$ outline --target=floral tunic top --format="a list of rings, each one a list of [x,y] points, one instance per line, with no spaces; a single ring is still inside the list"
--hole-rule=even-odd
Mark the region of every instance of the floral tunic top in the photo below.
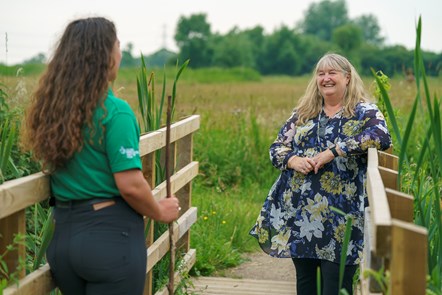
[[[391,146],[391,139],[383,116],[375,104],[367,103],[359,103],[356,107],[354,116],[350,118],[344,117],[341,111],[330,118],[322,111],[318,116],[307,121],[304,125],[296,126],[297,115],[295,111],[281,129],[275,141],[270,148],[270,157],[273,165],[282,172],[272,187],[266,199],[256,223],[250,232],[258,241],[263,250],[271,256],[283,258],[308,258],[321,259],[339,263],[347,217],[352,216],[351,238],[347,250],[347,265],[358,264],[362,253],[363,238],[364,209],[368,204],[365,187],[367,164],[367,151],[370,146],[384,151]],[[316,175],[313,171],[305,175],[287,167],[288,159],[294,155],[302,157],[312,157],[326,149],[333,143],[339,146],[345,155],[337,157],[319,170]],[[345,216],[332,210],[332,206],[344,212]]]

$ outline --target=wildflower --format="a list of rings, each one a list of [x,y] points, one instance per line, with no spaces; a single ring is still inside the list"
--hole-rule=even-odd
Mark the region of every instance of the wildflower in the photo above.
[[[205,220],[208,220],[208,218],[209,217],[205,216],[204,215],[203,220],[207,221]]]
[[[212,215],[216,215],[216,211],[212,211]]]
[[[224,220],[223,219],[222,224],[226,224],[226,221]]]

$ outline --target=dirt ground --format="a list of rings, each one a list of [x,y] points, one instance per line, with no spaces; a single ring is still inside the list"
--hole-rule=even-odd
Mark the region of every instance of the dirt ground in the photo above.
[[[221,271],[212,276],[223,276],[233,278],[240,278],[255,279],[268,280],[295,281],[295,269],[291,259],[274,258],[261,251],[258,252],[243,254],[243,258],[247,261],[236,267]]]

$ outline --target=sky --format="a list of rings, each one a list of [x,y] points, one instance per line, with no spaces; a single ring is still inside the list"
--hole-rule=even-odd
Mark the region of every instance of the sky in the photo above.
[[[177,51],[177,47],[173,38],[179,17],[199,13],[205,13],[212,31],[224,34],[236,26],[241,30],[261,25],[267,35],[283,25],[293,28],[301,20],[310,5],[321,0],[275,0],[271,1],[257,0],[143,0],[125,0],[121,1],[107,0],[0,0],[0,63],[11,65],[19,63],[40,53],[50,56],[54,50],[54,46],[63,32],[67,24],[74,19],[95,16],[107,17],[115,23],[122,48],[131,42],[134,47],[133,54],[138,57],[140,53],[148,55],[165,46],[170,50]],[[422,35],[421,48],[442,54],[442,0],[346,0],[349,17],[352,19],[362,15],[372,14],[376,16],[387,45],[402,45],[409,49],[414,49],[416,33],[415,28],[420,15],[422,18]]]

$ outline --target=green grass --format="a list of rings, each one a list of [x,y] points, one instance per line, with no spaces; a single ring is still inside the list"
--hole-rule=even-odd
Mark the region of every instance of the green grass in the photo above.
[[[8,66],[0,64],[0,76],[7,77],[16,77],[18,72],[22,72],[23,75],[29,76],[38,75],[42,73],[45,68],[45,64],[32,64],[20,65]]]
[[[192,228],[192,247],[197,248],[197,260],[192,273],[200,275],[209,275],[216,270],[220,270],[240,264],[242,262],[241,253],[255,251],[260,249],[255,239],[247,234],[255,222],[267,192],[267,188],[264,188],[257,184],[244,187],[240,189],[231,189],[221,192],[214,188],[203,187],[198,183],[194,185],[193,206],[198,207],[198,221]]]

